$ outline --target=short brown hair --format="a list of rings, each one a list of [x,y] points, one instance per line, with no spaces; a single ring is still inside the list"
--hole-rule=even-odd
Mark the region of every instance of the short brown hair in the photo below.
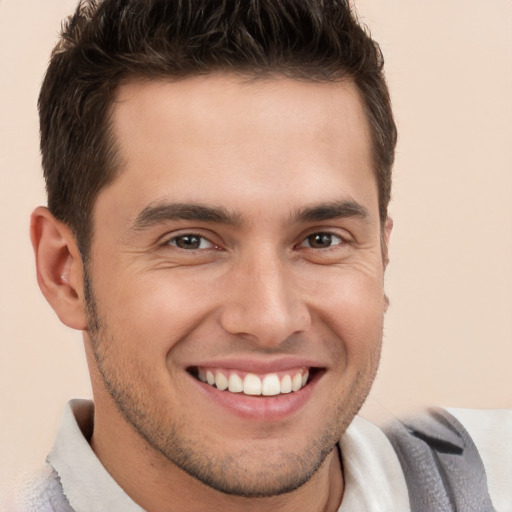
[[[115,144],[110,129],[111,106],[117,89],[122,82],[137,77],[149,79],[176,79],[218,71],[231,72],[254,78],[278,74],[302,80],[325,82],[346,79],[352,80],[362,95],[371,128],[375,171],[379,192],[380,221],[386,220],[391,188],[391,172],[397,135],[383,70],[383,59],[379,47],[359,24],[346,0],[84,0],[64,24],[59,42],[55,48],[41,89],[39,103],[42,159],[50,212],[72,228],[83,258],[87,257],[92,231],[92,211],[98,192],[115,179],[117,172]]]

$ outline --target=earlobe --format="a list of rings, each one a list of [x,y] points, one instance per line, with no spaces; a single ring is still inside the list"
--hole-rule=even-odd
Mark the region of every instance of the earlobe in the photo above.
[[[30,234],[35,256],[38,284],[43,294],[62,322],[69,327],[80,330],[85,330],[86,324],[85,307],[83,297],[83,264],[74,237],[70,229],[54,217],[47,208],[39,207],[32,213],[31,219]]]

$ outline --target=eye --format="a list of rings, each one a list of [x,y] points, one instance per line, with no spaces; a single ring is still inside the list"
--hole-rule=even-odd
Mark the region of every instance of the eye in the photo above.
[[[193,234],[184,234],[172,238],[165,244],[167,245],[174,246],[186,250],[198,250],[211,249],[216,248],[214,244],[204,237],[199,235]]]
[[[320,232],[318,233],[314,233],[308,236],[300,245],[302,247],[307,247],[315,249],[324,249],[343,244],[344,240],[339,236],[332,233],[326,232]]]

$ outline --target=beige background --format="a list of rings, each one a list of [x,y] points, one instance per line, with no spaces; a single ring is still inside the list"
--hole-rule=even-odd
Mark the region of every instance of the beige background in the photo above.
[[[400,134],[391,214],[396,219],[386,286],[391,299],[381,371],[365,411],[365,415],[397,414],[402,409],[424,404],[488,408],[512,407],[512,0],[491,0],[484,4],[479,0],[355,0],[358,11],[382,46]],[[62,18],[74,8],[75,0],[0,0],[0,414],[0,483],[10,488],[21,474],[41,463],[51,444],[62,406],[72,396],[91,396],[80,334],[61,326],[37,288],[28,231],[28,217],[34,206],[45,202],[39,159],[36,102],[38,88]]]

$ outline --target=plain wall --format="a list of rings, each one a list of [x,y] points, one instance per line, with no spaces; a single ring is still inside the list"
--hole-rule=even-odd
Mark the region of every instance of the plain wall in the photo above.
[[[387,316],[381,369],[364,414],[372,416],[384,411],[390,415],[422,404],[485,408],[512,408],[512,1],[446,0],[415,1],[407,0],[355,0],[360,15],[382,47],[400,136],[395,169],[394,192],[390,212],[395,222],[386,286],[392,303]],[[61,325],[37,288],[28,230],[30,211],[45,200],[38,148],[37,93],[62,18],[73,10],[76,0],[0,0],[0,414],[0,482],[8,489],[24,472],[41,464],[50,447],[64,403],[71,397],[91,395],[80,334]]]

